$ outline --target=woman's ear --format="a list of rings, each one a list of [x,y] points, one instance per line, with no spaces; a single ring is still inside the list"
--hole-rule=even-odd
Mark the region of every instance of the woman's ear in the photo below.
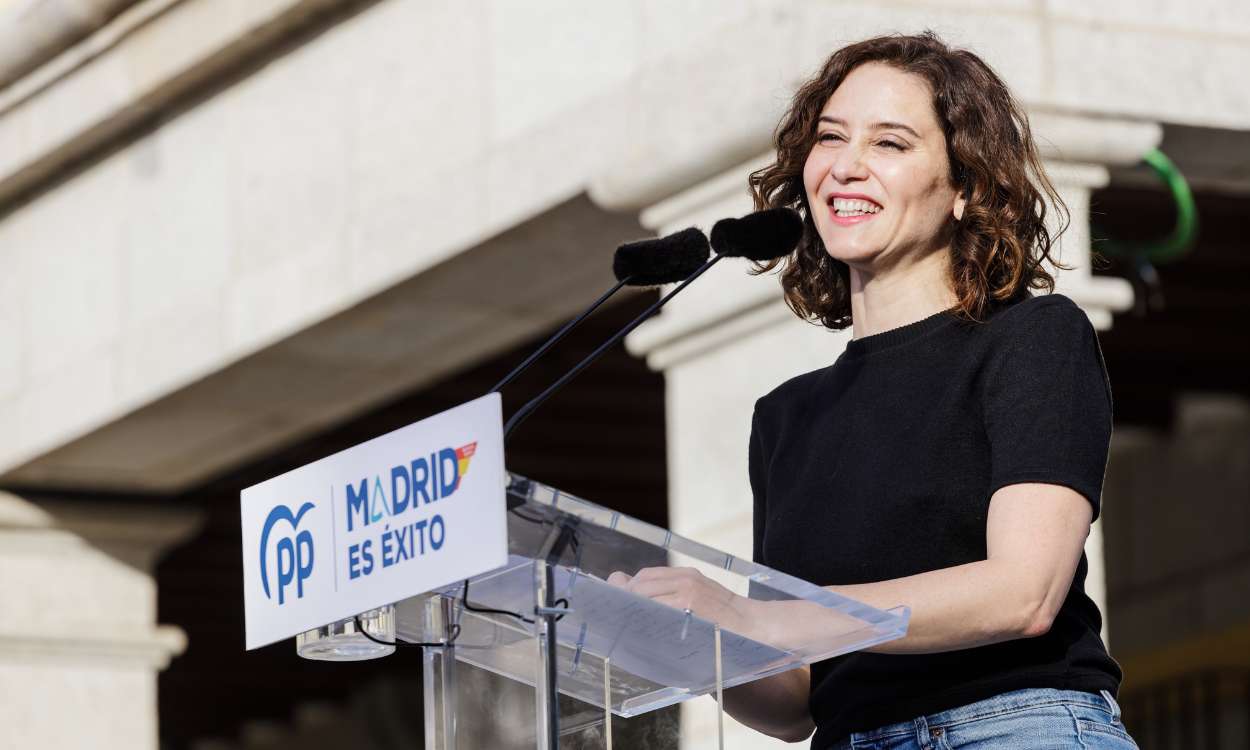
[[[952,214],[955,221],[958,222],[962,220],[971,191],[971,187],[967,179],[968,171],[961,165],[957,161],[953,176],[952,185],[957,192],[952,208]]]

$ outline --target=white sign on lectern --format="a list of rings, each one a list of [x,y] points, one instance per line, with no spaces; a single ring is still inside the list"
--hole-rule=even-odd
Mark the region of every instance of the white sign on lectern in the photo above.
[[[505,480],[501,396],[492,393],[243,490],[241,496],[246,648],[251,649],[502,566],[507,560]]]

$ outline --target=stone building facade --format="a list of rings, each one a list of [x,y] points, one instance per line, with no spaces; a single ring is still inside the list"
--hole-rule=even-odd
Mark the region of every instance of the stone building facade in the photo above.
[[[1092,270],[1090,200],[1107,193],[1131,212],[1157,206],[1158,188],[1139,165],[1145,151],[1162,146],[1225,217],[1250,206],[1250,12],[1242,2],[1200,0],[1185,4],[1059,0],[693,1],[544,2],[376,0],[0,0],[0,488],[0,746],[156,748],[162,733],[157,695],[160,671],[197,647],[186,623],[160,623],[157,565],[169,552],[209,533],[214,508],[188,500],[246,467],[492,362],[561,322],[610,282],[609,253],[620,242],[748,212],[745,174],[769,158],[769,135],[794,85],[834,48],[879,32],[929,29],[986,57],[1023,100],[1073,222],[1062,240],[1060,289],[1084,307],[1109,347],[1143,291],[1122,277]],[[1141,717],[1177,717],[1157,735],[1182,737],[1190,724],[1229,738],[1243,731],[1250,675],[1250,482],[1246,386],[1197,373],[1168,380],[1172,418],[1163,426],[1116,425],[1105,512],[1089,541],[1090,589],[1109,614],[1107,639],[1139,688]],[[629,351],[662,376],[669,526],[700,541],[749,555],[750,507],[744,448],[753,398],[793,374],[831,362],[847,338],[796,321],[780,301],[775,279],[723,265],[628,340]],[[1157,345],[1181,369],[1217,350],[1245,375],[1245,344],[1176,330],[1134,346]],[[279,747],[300,732],[268,730],[257,720],[198,740],[201,747]],[[1193,330],[1213,331],[1248,308],[1235,294],[1197,299]],[[683,707],[681,747],[709,746],[708,704]],[[730,747],[779,745],[731,727]],[[314,727],[341,714],[310,709]]]

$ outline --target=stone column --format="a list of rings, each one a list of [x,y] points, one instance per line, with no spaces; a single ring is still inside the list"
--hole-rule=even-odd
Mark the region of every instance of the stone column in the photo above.
[[[185,509],[103,502],[33,501],[0,491],[0,696],[0,744],[11,747],[157,749],[156,673],[185,648],[185,635],[179,628],[156,625],[155,563],[162,552],[190,535],[199,525],[198,513]]]
[[[676,532],[749,559],[751,552],[752,504],[746,469],[747,445],[753,401],[789,377],[833,363],[851,336],[851,331],[833,332],[797,319],[783,303],[775,275],[749,276],[739,262],[724,261],[667,306],[663,313],[627,338],[629,350],[666,374],[670,525]],[[1047,171],[1071,213],[1071,224],[1059,243],[1059,259],[1073,269],[1059,274],[1057,290],[1075,299],[1100,331],[1109,328],[1113,313],[1132,306],[1132,287],[1125,280],[1090,276],[1088,213],[1090,191],[1107,183],[1106,164],[1133,163],[1161,138],[1161,130],[1154,125],[1038,113],[1032,119],[1044,147]],[[693,225],[708,231],[716,220],[753,210],[746,188],[749,172],[772,161],[768,153],[685,190],[642,211],[642,223],[662,235]],[[682,706],[682,748],[702,748],[715,746],[715,706],[700,699]],[[1091,565],[1086,589],[1106,613],[1100,524],[1095,524],[1085,550]],[[728,746],[760,748],[785,746],[727,720],[726,742]]]
[[[1133,286],[1123,278],[1092,276],[1089,208],[1091,191],[1108,185],[1108,166],[1136,164],[1149,149],[1159,146],[1163,130],[1155,123],[1128,122],[1035,111],[1030,117],[1044,157],[1046,171],[1070,213],[1070,224],[1059,240],[1057,259],[1070,269],[1056,272],[1057,291],[1070,297],[1084,310],[1098,331],[1111,329],[1113,314],[1130,309],[1134,301]],[[1102,523],[1098,521],[1092,525],[1086,544],[1088,567],[1085,589],[1103,614],[1102,638],[1110,649]],[[1053,234],[1058,231],[1058,216],[1052,211],[1047,218]]]

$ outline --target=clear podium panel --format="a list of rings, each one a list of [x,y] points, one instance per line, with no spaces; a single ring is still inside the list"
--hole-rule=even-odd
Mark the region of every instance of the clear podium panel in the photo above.
[[[536,695],[531,686],[467,662],[457,661],[454,687],[457,718],[454,735],[430,737],[427,726],[427,748],[444,750],[535,750],[538,735],[536,717]],[[614,717],[610,729],[615,747],[625,749],[676,750],[679,746],[678,712],[676,707],[626,719]],[[598,750],[607,746],[608,723],[601,709],[562,694],[559,699],[560,723],[558,745],[561,750]]]
[[[673,704],[844,653],[862,649],[905,635],[909,613],[905,607],[882,611],[785,574],[711,548],[639,520],[512,474],[508,490],[509,563],[501,567],[398,605],[395,619],[399,639],[436,643],[454,635],[454,663],[529,686],[540,702],[549,668],[545,656],[543,601],[554,602],[548,612],[555,621],[555,675],[562,706],[570,698],[593,714],[607,707],[615,718],[636,717]],[[636,576],[642,568],[690,568],[716,583],[721,603],[712,611],[685,611],[607,582],[614,571]],[[453,705],[442,710],[467,720],[464,710]],[[437,680],[433,687],[427,674],[427,689],[459,683]],[[434,713],[427,693],[427,725]],[[428,616],[433,611],[445,613],[445,619]]]

